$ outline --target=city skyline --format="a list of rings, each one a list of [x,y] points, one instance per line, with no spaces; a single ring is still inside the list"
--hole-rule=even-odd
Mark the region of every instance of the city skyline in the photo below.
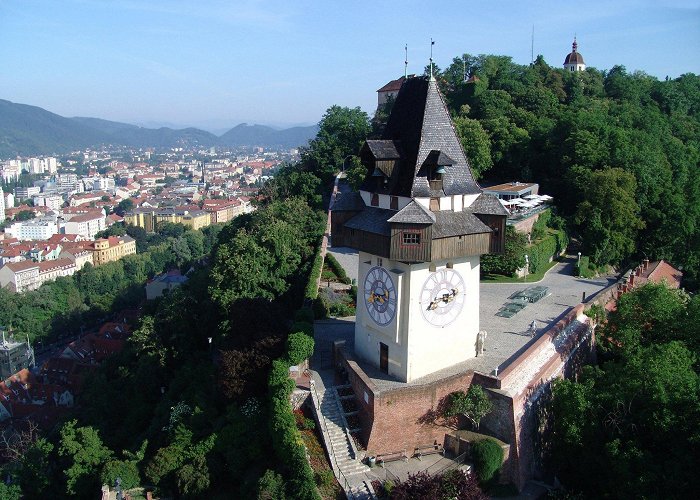
[[[551,66],[560,68],[575,36],[587,65],[604,71],[619,63],[630,72],[640,70],[660,79],[700,70],[700,3],[680,0],[659,6],[653,1],[591,2],[585,5],[548,1],[527,5],[509,1],[490,6],[470,5],[454,2],[355,3],[348,10],[313,2],[241,2],[236,4],[215,0],[188,2],[70,0],[63,2],[0,0],[0,24],[5,36],[0,52],[5,67],[0,79],[0,98],[41,107],[64,116],[88,116],[149,126],[198,127],[217,132],[242,122],[284,126],[316,124],[329,105],[358,106],[371,114],[376,106],[376,89],[404,73],[404,46],[408,44],[408,72],[420,74],[429,61],[431,37],[435,40],[433,59],[442,69],[464,53],[506,55],[521,65],[531,62],[531,35],[534,27],[534,56],[541,54]]]

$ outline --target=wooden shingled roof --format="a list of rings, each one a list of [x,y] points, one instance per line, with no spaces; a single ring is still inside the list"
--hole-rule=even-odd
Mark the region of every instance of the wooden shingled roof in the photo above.
[[[445,103],[438,89],[436,81],[422,78],[412,78],[405,81],[398,94],[381,141],[368,141],[365,146],[371,150],[376,159],[394,158],[395,153],[401,156],[398,168],[394,168],[385,186],[379,192],[392,195],[411,197],[431,195],[425,169],[421,169],[425,162],[440,158],[453,163],[444,165],[446,172],[443,176],[443,195],[476,194],[482,192],[471,172],[468,161],[452,123]],[[373,169],[369,167],[362,189],[373,192],[377,192],[375,183],[372,178]]]

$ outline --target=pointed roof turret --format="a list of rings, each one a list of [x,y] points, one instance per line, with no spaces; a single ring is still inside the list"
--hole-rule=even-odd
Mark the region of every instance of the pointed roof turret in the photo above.
[[[400,153],[400,158],[387,177],[387,181],[379,192],[393,195],[410,197],[435,195],[430,189],[427,167],[433,158],[451,163],[443,165],[445,172],[442,176],[442,195],[447,196],[459,194],[475,194],[481,192],[470,169],[469,164],[451,120],[447,107],[434,79],[413,78],[405,81],[398,94],[382,138],[382,149]],[[376,184],[371,178],[373,167],[364,181],[363,189],[377,193]],[[379,141],[367,141],[366,150],[372,151],[374,159],[378,160]]]

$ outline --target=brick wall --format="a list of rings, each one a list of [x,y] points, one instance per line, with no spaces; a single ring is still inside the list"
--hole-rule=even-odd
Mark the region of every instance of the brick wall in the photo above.
[[[449,422],[436,415],[443,398],[452,392],[460,390],[466,391],[471,383],[473,372],[468,372],[443,379],[427,385],[413,386],[383,392],[375,399],[373,424],[367,443],[368,453],[377,454],[406,449],[410,457],[415,447],[429,445],[435,442],[444,443],[445,434],[453,430]]]

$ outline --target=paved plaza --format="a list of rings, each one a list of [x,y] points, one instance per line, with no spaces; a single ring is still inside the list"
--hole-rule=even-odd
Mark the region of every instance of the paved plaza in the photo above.
[[[413,383],[425,383],[452,373],[470,369],[493,374],[495,369],[502,370],[514,356],[521,352],[532,339],[530,329],[534,320],[537,336],[556,323],[571,307],[581,303],[585,293],[586,302],[614,282],[615,277],[588,279],[574,277],[575,257],[569,257],[551,268],[541,281],[529,283],[480,283],[480,329],[488,332],[483,355],[456,366],[417,380]],[[510,318],[501,317],[496,315],[505,304],[511,302],[510,297],[516,293],[534,285],[548,287],[548,293],[535,303],[528,303],[525,307]],[[346,271],[348,277],[358,279],[358,255],[355,250],[344,247],[329,249]],[[353,336],[354,318],[347,318],[343,321],[338,321],[326,334],[329,342],[334,333],[349,340]],[[386,375],[370,367],[362,366],[380,389],[387,389],[397,384]],[[347,343],[351,348],[352,342]]]

